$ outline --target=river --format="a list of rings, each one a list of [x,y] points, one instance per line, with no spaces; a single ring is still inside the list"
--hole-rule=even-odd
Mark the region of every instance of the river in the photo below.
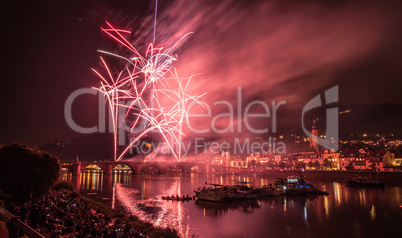
[[[193,195],[193,191],[204,184],[205,182],[232,185],[242,182],[251,182],[256,186],[262,186],[273,182],[275,176],[256,177],[252,176],[202,174],[178,175],[133,175],[126,172],[120,172],[107,176],[97,172],[89,171],[84,171],[81,175],[73,177],[67,174],[63,174],[63,179],[72,181],[80,193],[92,199],[122,210],[128,215],[133,214],[157,226],[175,228],[182,237],[310,237],[365,237],[399,237],[402,233],[402,186],[387,186],[383,189],[374,188],[370,189],[347,188],[344,183],[339,181],[317,180],[308,180],[329,193],[329,196],[303,197],[272,197],[260,200],[254,200],[235,203],[217,203],[201,201],[178,202],[161,200],[161,196],[172,195]]]

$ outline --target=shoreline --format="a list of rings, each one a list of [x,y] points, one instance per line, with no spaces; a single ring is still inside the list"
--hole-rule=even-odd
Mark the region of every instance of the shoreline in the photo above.
[[[303,175],[307,177],[307,180],[314,180],[329,181],[344,182],[345,180],[352,179],[358,177],[368,177],[374,180],[380,180],[384,181],[385,185],[402,185],[402,173],[386,172],[360,172],[352,171],[354,172],[348,171],[306,171],[306,170],[302,172],[300,171],[265,171],[261,174],[257,174],[257,177],[270,177],[274,176],[285,177],[295,175]],[[239,173],[239,175],[246,175],[250,176],[250,173]]]
[[[148,236],[153,237],[179,237],[176,230],[172,228],[162,228],[156,227],[152,224],[141,220],[137,217],[133,215],[128,215],[119,209],[114,209],[107,205],[101,202],[99,202],[87,197],[80,193],[66,189],[62,189],[56,192],[63,193],[67,195],[74,194],[78,195],[76,199],[81,199],[88,200],[88,206],[97,214],[101,214],[104,216],[110,216],[113,221],[120,219],[131,224],[140,229],[144,231]]]
[[[273,179],[278,178],[285,178],[289,176],[298,175],[303,175],[307,177],[307,180],[312,179],[316,180],[325,181],[344,182],[345,180],[352,179],[358,177],[372,178],[374,180],[382,180],[385,184],[390,186],[395,185],[402,185],[402,172],[384,172],[362,171],[332,171],[310,170],[306,170],[302,171],[298,170],[285,170],[281,171],[277,170],[264,170],[260,171],[256,170],[254,171],[245,171],[217,173],[195,173],[193,174],[204,176],[245,176],[263,178]],[[183,177],[191,176],[191,173],[187,174],[176,174],[178,175],[166,174],[151,175],[145,174],[133,174],[136,176],[157,176],[178,177],[185,176]]]
[[[133,227],[136,231],[138,235],[142,233],[141,237],[163,237],[178,238],[179,236],[176,230],[172,228],[164,228],[156,227],[151,223],[142,221],[136,216],[126,214],[119,209],[113,209],[102,202],[96,201],[70,189],[64,183],[64,186],[57,189],[52,190],[49,194],[42,196],[42,198],[38,200],[27,201],[25,204],[30,203],[34,204],[40,200],[49,199],[49,197],[60,196],[71,199],[71,201],[75,201],[82,204],[83,202],[87,206],[89,213],[94,217],[98,217],[104,219],[109,219],[109,224],[107,227],[123,223],[130,227]],[[57,231],[46,226],[42,226],[35,222],[36,226],[34,225],[33,220],[30,220],[28,214],[24,220],[31,228],[41,232],[41,234],[46,237],[52,237],[58,234]],[[0,235],[5,234],[9,234],[9,229],[6,225],[6,223],[0,218],[1,224],[0,231]],[[76,237],[76,232],[69,232],[62,235],[62,237]],[[56,222],[53,226],[59,227],[59,231],[61,232],[61,225]],[[18,207],[17,213],[13,212],[13,215],[18,216],[20,211]],[[14,204],[12,201],[8,201],[2,200],[7,203]],[[23,204],[16,205],[20,208]],[[80,210],[79,213],[84,212]]]

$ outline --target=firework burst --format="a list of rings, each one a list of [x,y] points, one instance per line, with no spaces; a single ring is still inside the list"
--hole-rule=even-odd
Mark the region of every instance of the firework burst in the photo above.
[[[170,53],[177,45],[181,41],[192,32],[185,35],[171,47],[165,49],[162,47],[156,48],[151,42],[143,56],[122,34],[131,34],[129,30],[118,29],[114,28],[110,23],[106,22],[108,28],[101,28],[104,33],[129,50],[130,57],[124,56],[105,51],[99,50],[103,54],[116,57],[126,62],[125,68],[113,74],[106,62],[101,56],[102,67],[106,70],[103,74],[96,70],[92,69],[101,79],[100,86],[96,89],[104,95],[109,106],[112,117],[114,140],[114,161],[121,160],[134,144],[151,132],[155,131],[159,133],[170,150],[179,162],[181,158],[181,140],[184,135],[182,128],[184,123],[188,120],[188,116],[186,108],[193,103],[197,103],[199,98],[204,95],[194,96],[188,95],[186,91],[193,76],[187,77],[179,77],[175,69],[172,65],[178,58]],[[118,134],[123,123],[128,123],[129,133],[131,140],[118,155]],[[160,101],[162,97],[169,100],[169,103]],[[178,144],[178,151],[175,150],[174,144]],[[124,117],[121,117],[121,111],[124,111]],[[137,130],[141,127],[141,131]]]

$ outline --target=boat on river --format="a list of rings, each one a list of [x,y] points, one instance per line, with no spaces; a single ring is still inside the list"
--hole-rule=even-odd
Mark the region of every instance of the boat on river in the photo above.
[[[282,178],[278,178],[273,182],[275,183],[271,184],[265,185],[260,188],[257,188],[258,191],[259,189],[259,195],[263,197],[268,196],[280,196],[285,194],[286,193],[284,189],[286,186],[286,184]]]
[[[180,201],[189,201],[193,199],[191,196],[190,198],[187,194],[187,198],[186,196],[179,197],[178,195],[177,197],[173,196],[162,196],[162,200]]]
[[[306,182],[305,176],[299,175],[295,175],[297,176],[291,176],[287,177],[286,182],[284,186],[285,191],[287,195],[328,195],[328,193],[320,190],[315,186]]]
[[[286,183],[284,179],[280,178],[276,178],[275,182],[274,182],[272,191],[272,195],[277,196],[283,195],[286,194],[285,187],[286,189]]]
[[[200,187],[194,192],[197,198],[201,200],[220,202],[229,201],[235,201],[247,199],[254,199],[258,197],[270,196],[295,195],[328,195],[327,191],[322,191],[312,184],[307,183],[304,176],[289,176],[287,179],[277,178],[274,183],[257,188],[253,186],[248,182],[240,182],[239,184],[235,185],[207,184],[202,187]]]
[[[233,199],[234,199],[234,195],[230,194],[228,191],[227,186],[222,185],[218,184],[206,184],[202,187],[200,187],[196,190],[194,192],[197,198],[202,200],[220,202],[227,201]]]
[[[250,182],[239,182],[238,185],[227,186],[226,188],[231,197],[234,197],[234,199],[245,199],[256,198],[261,192],[261,190],[260,189],[256,189]],[[250,185],[252,186],[247,186]]]
[[[347,180],[346,181],[346,186],[351,187],[374,187],[383,188],[384,186],[384,185],[383,181],[373,180],[369,178],[365,178],[359,177],[360,178],[355,178]]]

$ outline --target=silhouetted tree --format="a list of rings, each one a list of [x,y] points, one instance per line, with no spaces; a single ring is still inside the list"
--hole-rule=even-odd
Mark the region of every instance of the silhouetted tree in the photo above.
[[[12,196],[13,200],[21,202],[29,199],[30,197],[37,198],[50,191],[55,182],[58,178],[60,170],[59,159],[46,152],[40,150],[36,148],[32,148],[23,144],[14,143],[0,148],[0,191]]]
[[[369,165],[369,167],[370,169],[375,172],[377,169],[377,167],[374,161]]]
[[[331,161],[329,161],[326,157],[323,162],[323,166],[325,170],[326,168],[328,170],[332,168],[332,164]]]
[[[270,169],[274,169],[274,162],[270,160],[265,164],[265,167]]]
[[[348,164],[345,168],[347,171],[353,171],[354,169],[354,167],[352,163],[351,162],[349,163]]]
[[[286,163],[281,161],[279,164],[279,166],[281,169],[285,169],[287,167]]]
[[[251,167],[261,167],[262,166],[260,162],[257,162],[256,160],[252,160],[250,161],[248,166]]]
[[[296,168],[299,169],[305,169],[306,165],[305,163],[300,161],[300,162],[297,163]]]
[[[316,168],[314,169],[319,170],[321,167],[321,163],[320,165],[319,161],[313,161],[315,162],[310,161],[309,163],[309,167],[312,168]]]

